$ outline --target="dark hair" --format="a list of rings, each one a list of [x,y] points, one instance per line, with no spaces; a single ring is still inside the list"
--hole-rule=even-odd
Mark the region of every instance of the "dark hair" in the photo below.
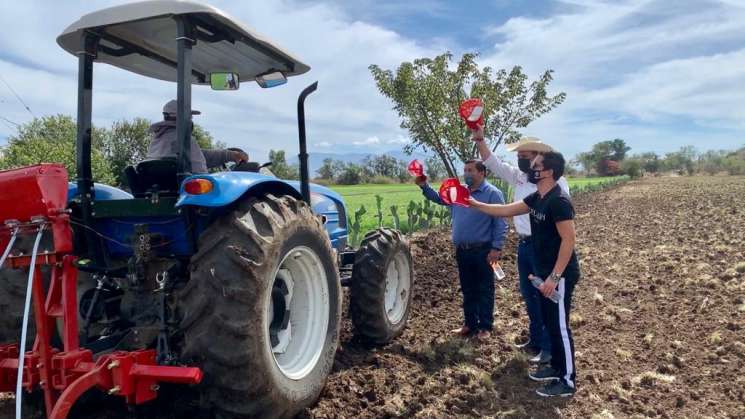
[[[463,164],[474,164],[478,172],[485,173],[486,173],[486,167],[481,159],[472,159],[467,161]]]
[[[558,152],[551,151],[549,152],[543,153],[543,166],[544,170],[553,170],[553,176],[554,180],[558,180],[564,174],[565,168],[565,160],[562,154]]]

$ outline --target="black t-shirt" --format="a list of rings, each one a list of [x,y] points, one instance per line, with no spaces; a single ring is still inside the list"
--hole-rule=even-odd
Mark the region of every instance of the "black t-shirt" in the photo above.
[[[574,219],[574,208],[569,198],[557,184],[543,197],[537,192],[526,197],[523,201],[530,209],[531,236],[535,254],[537,275],[545,279],[552,272],[556,262],[561,243],[561,238],[556,227],[557,222]],[[562,276],[568,279],[577,279],[579,275],[579,264],[576,254],[573,250],[571,258]]]

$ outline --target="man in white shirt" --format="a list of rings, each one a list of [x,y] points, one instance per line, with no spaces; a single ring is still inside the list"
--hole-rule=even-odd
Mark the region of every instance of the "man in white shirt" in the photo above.
[[[517,346],[524,347],[536,355],[529,361],[543,364],[551,362],[551,341],[544,323],[540,299],[540,292],[533,286],[528,278],[529,274],[536,274],[535,257],[531,240],[531,231],[529,214],[512,217],[518,237],[518,266],[520,289],[525,302],[530,324],[529,329],[529,340]],[[532,182],[528,173],[534,173],[530,169],[533,160],[541,153],[553,151],[552,147],[535,137],[525,137],[516,143],[507,145],[507,151],[517,151],[518,163],[518,168],[506,163],[492,153],[484,140],[483,126],[473,132],[472,139],[476,144],[484,164],[490,171],[513,187],[513,202],[519,202],[537,190],[536,184]],[[569,196],[569,187],[566,179],[562,176],[557,182],[561,189]]]

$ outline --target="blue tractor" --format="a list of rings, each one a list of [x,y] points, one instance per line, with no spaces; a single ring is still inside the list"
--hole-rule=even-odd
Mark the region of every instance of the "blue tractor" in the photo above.
[[[214,7],[185,1],[156,0],[127,4],[87,14],[64,30],[57,40],[61,47],[78,58],[77,177],[69,186],[68,196],[78,277],[78,305],[81,347],[101,355],[116,350],[156,349],[158,365],[199,366],[205,377],[196,388],[176,393],[209,417],[290,417],[317,401],[332,367],[339,340],[344,286],[349,287],[350,313],[356,336],[372,344],[385,344],[401,334],[409,318],[414,278],[409,245],[400,232],[383,228],[368,233],[357,250],[348,247],[347,212],[342,197],[329,188],[309,183],[305,134],[304,99],[318,87],[314,83],[301,93],[298,102],[300,182],[280,180],[256,163],[241,163],[223,172],[192,174],[190,158],[191,86],[208,84],[215,90],[236,90],[241,83],[256,81],[263,89],[284,84],[289,77],[310,71],[307,65]],[[128,191],[93,182],[91,166],[92,64],[105,63],[144,76],[176,83],[178,152],[170,158],[143,161],[127,169]],[[23,303],[26,275],[19,270],[0,269],[0,304],[8,308],[0,326],[0,339],[17,336]]]

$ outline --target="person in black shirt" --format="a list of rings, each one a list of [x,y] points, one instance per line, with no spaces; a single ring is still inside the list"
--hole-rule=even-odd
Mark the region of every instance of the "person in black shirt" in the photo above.
[[[576,374],[573,337],[569,325],[569,316],[573,291],[580,276],[580,266],[574,249],[575,241],[574,209],[569,198],[555,182],[564,174],[565,162],[563,156],[556,152],[548,152],[538,156],[534,161],[528,174],[528,180],[537,185],[537,191],[521,201],[506,205],[485,204],[474,200],[468,200],[471,206],[490,215],[502,217],[530,214],[530,219],[536,263],[537,275],[545,280],[539,289],[544,298],[541,299],[544,322],[549,331],[552,343],[552,359],[551,364],[529,373],[529,377],[535,381],[546,382],[545,386],[536,391],[540,396],[572,396],[576,391]]]

